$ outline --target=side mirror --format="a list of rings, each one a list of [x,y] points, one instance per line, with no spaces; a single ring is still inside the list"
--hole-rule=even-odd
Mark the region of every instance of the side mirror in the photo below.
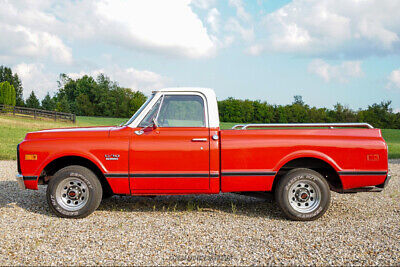
[[[150,124],[146,126],[139,130],[135,131],[136,136],[137,135],[141,135],[146,132],[148,132],[154,130],[158,128],[158,124],[156,122],[155,118],[153,118],[152,121],[153,124],[152,125]]]

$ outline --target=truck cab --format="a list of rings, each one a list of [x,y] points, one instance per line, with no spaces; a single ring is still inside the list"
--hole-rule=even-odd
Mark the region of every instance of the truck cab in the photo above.
[[[47,184],[47,202],[53,212],[60,217],[79,218],[88,216],[100,205],[101,199],[115,194],[124,195],[158,195],[213,194],[229,192],[244,194],[273,193],[284,214],[292,220],[314,220],[322,216],[329,207],[331,190],[341,193],[364,191],[381,191],[389,182],[387,146],[380,131],[365,123],[275,124],[249,124],[237,125],[229,130],[220,130],[217,99],[213,90],[202,88],[166,88],[154,92],[137,112],[125,123],[119,126],[52,129],[28,133],[23,141],[17,146],[18,162],[17,180],[22,188],[37,189],[39,184]]]
[[[154,92],[148,103],[139,114],[127,122],[126,126],[133,129],[130,146],[129,173],[134,174],[130,184],[132,193],[143,194],[150,193],[172,194],[179,193],[212,193],[210,186],[212,177],[218,184],[219,164],[219,123],[218,108],[215,93],[210,89],[170,88]]]

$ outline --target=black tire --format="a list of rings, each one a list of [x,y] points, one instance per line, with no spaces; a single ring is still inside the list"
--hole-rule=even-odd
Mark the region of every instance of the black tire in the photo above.
[[[327,182],[321,174],[313,170],[302,168],[300,169],[296,169],[289,172],[279,180],[275,190],[275,199],[283,212],[289,219],[299,221],[309,221],[318,219],[326,212],[330,204],[331,195],[329,186]]]
[[[57,216],[65,218],[83,218],[88,216],[98,208],[102,199],[102,187],[100,182],[96,175],[90,170],[84,167],[76,165],[72,165],[61,169],[55,173],[53,177],[49,182],[47,189],[47,201],[50,208]],[[66,205],[67,201],[71,202],[70,195],[80,199],[72,200],[72,203]],[[76,200],[75,204],[79,202],[79,206],[73,207],[74,201]],[[63,187],[66,182],[69,187]],[[83,200],[83,194],[87,198]]]

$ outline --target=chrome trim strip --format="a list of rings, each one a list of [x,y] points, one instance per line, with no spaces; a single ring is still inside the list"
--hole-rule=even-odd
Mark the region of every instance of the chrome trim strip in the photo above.
[[[159,174],[149,173],[144,174],[142,173],[133,173],[129,174],[125,173],[124,174],[112,173],[108,173],[104,174],[106,178],[129,178],[127,177],[134,178],[176,178],[174,177],[183,178],[214,178],[219,177],[219,174],[199,173],[157,173]]]
[[[36,176],[23,176],[23,179],[27,181],[28,180],[37,180],[38,177]]]
[[[190,141],[195,142],[206,142],[207,140],[207,138],[194,138]]]
[[[358,175],[356,176],[363,175],[387,175],[387,172],[385,171],[339,171],[338,174],[341,175],[345,175],[343,176],[350,175]]]
[[[211,174],[207,173],[171,173],[153,174],[149,174],[137,173],[135,174],[131,174],[131,177],[134,178],[209,178]]]
[[[120,174],[116,173],[106,173],[108,174],[104,174],[106,178],[128,178],[129,176],[129,174],[127,173]]]
[[[243,129],[254,128],[264,128],[283,127],[327,127],[331,128],[338,127],[344,127],[363,128],[367,128],[371,129],[375,128],[371,125],[367,123],[271,123],[269,124],[239,124],[232,127],[232,129],[237,129],[239,128],[245,130]]]
[[[221,176],[275,176],[276,174],[276,172],[223,172],[222,171]]]

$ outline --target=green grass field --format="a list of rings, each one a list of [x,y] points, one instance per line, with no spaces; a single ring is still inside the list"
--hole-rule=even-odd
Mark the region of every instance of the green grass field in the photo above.
[[[107,126],[118,125],[129,120],[126,118],[113,118],[91,117],[82,117],[78,116],[76,124],[64,122],[55,122],[51,120],[27,118],[0,115],[0,160],[16,159],[16,145],[23,140],[27,132],[36,131],[42,129],[68,127],[91,126]],[[382,131],[385,139],[389,146],[389,158],[400,158],[400,130],[390,129],[383,129]],[[237,123],[228,123],[224,122],[220,124],[222,129],[229,129]]]

